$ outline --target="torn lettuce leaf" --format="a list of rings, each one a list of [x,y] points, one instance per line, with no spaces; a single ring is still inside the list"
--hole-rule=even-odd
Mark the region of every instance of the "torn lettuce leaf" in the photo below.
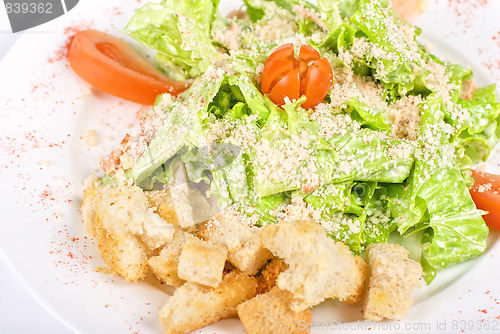
[[[370,129],[383,132],[390,132],[392,124],[387,114],[384,110],[379,110],[372,108],[365,103],[361,102],[357,96],[346,103],[348,107],[347,110],[353,120],[357,121],[364,127],[370,128]]]
[[[496,103],[496,84],[491,84],[486,86],[477,88],[473,93],[472,96],[472,100],[476,101],[480,101],[490,103]]]
[[[486,161],[491,151],[500,139],[500,104],[495,103],[495,85],[490,85],[483,88],[479,88],[473,95],[471,100],[458,99],[453,113],[447,113],[445,118],[446,122],[454,126],[458,129],[456,136],[455,143],[460,159],[459,163],[462,168],[466,167],[470,168],[473,164]]]
[[[206,140],[203,127],[208,116],[207,109],[212,100],[218,92],[224,80],[224,76],[214,81],[206,80],[200,80],[191,86],[189,89],[182,93],[178,100],[173,101],[169,94],[164,94],[157,100],[157,104],[161,104],[165,103],[165,117],[162,126],[145,151],[131,169],[127,172],[127,176],[133,179],[136,183],[140,183],[147,178],[164,163],[185,146],[199,147],[206,146]]]
[[[362,129],[355,132],[351,132],[328,139],[328,142],[338,155],[337,160],[327,163],[333,167],[325,170],[332,170],[335,172],[331,175],[324,175],[326,182],[340,182],[345,180],[362,181],[371,181],[397,183],[404,181],[410,173],[413,167],[412,146],[398,139],[387,138],[382,140],[377,133],[369,129]],[[403,151],[401,157],[392,152],[396,148],[401,146]]]
[[[217,12],[218,1],[189,1],[167,0],[159,4],[148,3],[137,10],[124,30],[130,36],[154,50],[158,52],[157,61],[159,66],[165,65],[165,70],[169,73],[182,72],[177,74],[187,78],[197,76],[203,73],[222,56],[213,46],[210,34],[211,24],[215,19]]]
[[[390,187],[388,193],[392,200],[388,206],[398,226],[398,231],[403,235],[411,231],[426,229],[432,236],[423,246],[422,264],[424,268],[424,276],[428,284],[434,277],[436,272],[443,269],[481,254],[485,250],[488,230],[481,216],[483,212],[477,209],[469,193],[469,186],[463,178],[461,170],[457,166],[454,147],[450,144],[450,135],[443,131],[445,108],[443,101],[440,97],[433,95],[426,100],[422,106],[422,119],[418,142],[419,149],[415,155],[415,167],[410,178],[405,186],[399,185]]]
[[[364,207],[367,214],[363,234],[364,232],[363,244],[367,246],[372,243],[388,242],[391,233],[397,229],[397,225],[392,218],[388,206],[388,192],[385,185],[380,185],[377,183],[371,183],[370,186],[373,187],[373,193],[368,197],[368,201]]]
[[[321,14],[321,18],[330,32],[337,30],[338,26],[342,24],[343,20],[339,6],[339,0],[332,1],[324,0],[317,0],[318,7]]]

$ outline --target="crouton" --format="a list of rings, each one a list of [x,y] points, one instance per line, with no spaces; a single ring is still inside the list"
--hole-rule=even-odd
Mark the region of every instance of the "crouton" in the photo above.
[[[277,282],[277,286],[292,293],[295,298],[291,305],[293,311],[300,311],[318,304],[327,298],[337,298],[341,301],[356,302],[359,298],[359,292],[363,288],[365,277],[362,262],[353,255],[347,246],[341,243],[337,243],[327,236],[324,230],[319,224],[308,221],[283,221],[278,224],[267,225],[261,232],[262,244],[277,256],[283,259],[289,268],[279,275]]]
[[[111,271],[116,272],[127,280],[135,281],[144,277],[148,270],[147,261],[151,251],[161,246],[173,238],[174,227],[166,222],[152,210],[144,193],[140,188],[122,186],[112,187],[108,186],[102,187],[98,184],[94,184],[85,189],[83,202],[81,208],[85,226],[88,232],[97,239],[99,250],[104,262],[109,266]]]
[[[364,319],[378,321],[384,319],[399,320],[403,318],[412,304],[412,300],[413,290],[418,284],[423,272],[420,264],[408,258],[409,252],[402,246],[394,244],[382,243],[369,245],[367,249],[367,257],[371,270],[371,274],[364,307]]]
[[[185,280],[181,279],[178,275],[177,269],[180,255],[185,242],[189,234],[179,230],[175,234],[173,240],[167,243],[163,248],[158,256],[151,257],[148,261],[148,264],[154,274],[160,281],[172,286],[178,287],[185,283]]]
[[[109,233],[101,224],[97,223],[95,236],[98,242],[99,253],[111,272],[118,274],[128,281],[134,282],[145,277],[149,269],[147,263],[150,251],[144,243],[136,236],[129,234],[117,234]]]
[[[260,275],[256,277],[258,282],[257,293],[261,294],[265,293],[269,291],[276,285],[276,281],[279,275],[288,268],[288,267],[284,261],[278,258],[275,258],[268,263],[263,269]]]
[[[149,191],[145,192],[151,206],[155,208],[155,212],[168,223],[172,224],[176,227],[180,227],[179,223],[171,195],[169,190],[163,190],[161,191]]]
[[[261,245],[260,239],[257,234],[245,244],[242,245],[238,250],[228,253],[228,261],[240,270],[250,275],[255,275],[262,266],[272,257],[272,253]]]
[[[355,258],[356,264],[360,271],[361,271],[361,275],[364,279],[363,280],[363,284],[358,285],[358,290],[352,295],[340,301],[346,304],[352,305],[356,304],[362,300],[363,294],[365,290],[366,280],[369,276],[370,269],[368,264],[364,261],[364,259],[359,256],[355,256]]]
[[[309,330],[299,328],[299,323],[307,324],[311,323],[311,310],[307,309],[301,312],[294,312],[291,308],[290,304],[293,299],[291,292],[282,290],[277,287],[273,287],[269,292],[257,296],[237,306],[238,315],[244,327],[247,334],[290,334],[309,333]]]
[[[129,281],[135,281],[144,278],[148,270],[147,261],[150,252],[147,246],[136,236],[130,233],[116,231],[115,229],[109,231],[105,221],[103,221],[105,215],[101,212],[103,208],[98,209],[98,204],[102,198],[102,189],[98,186],[92,186],[85,189],[84,194],[84,199],[81,208],[85,226],[88,232],[97,239],[99,251],[102,258],[112,273],[116,273],[120,275],[125,279]]]
[[[222,211],[203,225],[198,232],[198,236],[205,240],[227,247],[228,251],[228,261],[238,269],[250,275],[254,275],[272,256],[271,252],[262,247],[259,236],[260,228],[255,225],[255,218],[249,217],[245,214],[232,207]]]
[[[237,312],[236,307],[243,302],[254,297],[256,293],[257,282],[255,278],[240,272],[233,271],[226,275],[219,286],[215,288],[208,287],[191,282],[187,282],[179,288],[175,290],[174,294],[168,299],[166,304],[160,309],[159,318],[166,334],[187,333],[216,322],[221,319],[236,316]]]
[[[173,225],[168,223],[161,218],[158,214],[154,213],[144,192],[138,186],[127,187],[123,186],[113,187],[108,186],[104,187],[95,186],[84,191],[84,200],[81,208],[83,213],[84,223],[89,233],[94,236],[96,219],[97,217],[109,233],[120,235],[121,234],[132,234],[137,236],[152,250],[160,247],[173,238],[175,229]]]
[[[82,204],[80,208],[85,228],[90,235],[94,237],[96,236],[97,232],[95,217],[95,204],[100,196],[99,185],[98,183],[95,185],[90,185],[84,189],[84,192]]]
[[[180,278],[190,282],[194,282],[204,285],[215,287],[222,281],[224,267],[227,257],[227,250],[225,247],[218,245],[193,237],[188,237],[185,243],[179,258],[177,271]]]

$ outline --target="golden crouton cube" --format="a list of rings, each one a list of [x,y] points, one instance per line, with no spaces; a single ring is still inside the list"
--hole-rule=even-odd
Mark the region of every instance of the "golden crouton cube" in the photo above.
[[[230,207],[220,212],[201,227],[198,232],[198,237],[203,239],[223,246],[228,249],[228,261],[238,269],[250,275],[254,275],[272,256],[270,252],[262,246],[259,235],[261,229],[255,225],[255,221],[244,213],[242,213],[233,207]]]
[[[233,271],[226,275],[222,281],[217,287],[213,288],[190,282],[186,283],[179,288],[175,290],[174,294],[168,299],[166,304],[160,309],[159,318],[166,334],[178,334],[190,332],[216,322],[221,319],[236,316],[237,312],[236,307],[243,302],[255,296],[257,283],[255,278],[240,272]]]
[[[311,310],[309,309],[299,312],[292,311],[290,303],[294,299],[290,292],[282,290],[277,287],[273,287],[269,292],[257,296],[237,306],[238,315],[245,328],[246,334],[290,334],[309,333],[306,325],[311,323]],[[300,327],[301,323],[303,328]]]
[[[111,271],[120,275],[125,279],[129,281],[135,281],[144,278],[148,270],[147,262],[150,251],[144,242],[136,235],[135,235],[125,228],[121,228],[123,220],[110,218],[112,210],[108,210],[109,206],[103,198],[108,192],[116,196],[115,190],[104,189],[98,186],[92,186],[85,189],[83,202],[81,208],[85,226],[88,232],[97,239],[98,248],[102,258]]]
[[[361,273],[361,278],[362,276],[364,284],[359,284],[358,287],[357,291],[350,296],[345,298],[340,301],[344,303],[352,305],[356,304],[360,302],[363,296],[365,289],[366,280],[369,275],[369,265],[365,262],[363,258],[359,256],[355,256],[355,260],[357,268]]]
[[[112,271],[122,276],[125,280],[134,282],[145,277],[148,271],[147,261],[150,252],[145,244],[135,236],[130,234],[110,234],[104,227],[96,227],[96,237],[100,254],[102,258]]]
[[[227,250],[225,247],[201,240],[195,237],[189,237],[185,243],[179,258],[178,269],[178,276],[186,281],[198,283],[204,285],[215,287],[222,281],[224,267],[227,257]]]
[[[423,272],[420,264],[408,258],[409,252],[403,246],[394,244],[382,243],[369,245],[367,249],[367,256],[371,271],[371,275],[370,279],[364,307],[364,318],[368,320],[380,321],[385,318],[395,320],[403,319],[412,304],[412,297],[414,288],[419,284],[419,280]]]
[[[269,291],[276,285],[276,281],[279,275],[287,269],[288,267],[284,261],[278,258],[275,258],[267,264],[262,270],[260,275],[256,277],[258,282],[257,293],[259,294],[263,294]]]
[[[336,242],[327,236],[325,231],[319,224],[309,221],[283,221],[278,224],[267,225],[261,232],[262,244],[275,255],[283,259],[289,268],[279,275],[277,282],[277,286],[292,293],[295,299],[292,303],[292,310],[300,311],[318,304],[328,298],[336,298],[341,301],[356,302],[360,297],[360,292],[363,288],[365,279],[365,270],[359,259],[354,256],[346,245]]]
[[[173,240],[167,243],[163,248],[158,256],[151,257],[148,261],[148,263],[155,276],[161,281],[171,286],[178,287],[185,283],[185,280],[179,278],[177,270],[178,266],[179,258],[185,242],[188,236],[188,234],[180,230],[175,233]]]
[[[229,251],[228,256],[228,261],[232,264],[238,269],[250,275],[256,274],[263,265],[272,257],[272,253],[261,245],[260,239],[257,235],[241,246],[241,247],[233,252]]]

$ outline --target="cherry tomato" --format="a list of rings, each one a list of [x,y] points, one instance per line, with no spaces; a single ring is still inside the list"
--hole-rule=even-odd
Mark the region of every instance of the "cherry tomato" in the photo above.
[[[118,38],[97,30],[86,30],[77,33],[74,37],[68,51],[68,60],[75,73],[93,86],[113,95],[138,103],[149,105],[154,103],[157,95],[168,92],[176,96],[187,88],[187,83],[172,80],[156,69],[142,58],[124,41]]]
[[[500,231],[500,175],[497,175],[473,170],[472,175],[475,180],[474,185],[470,188],[470,193],[478,209],[488,211],[489,213],[483,216],[486,223],[490,228],[494,228]]]
[[[289,43],[281,46],[274,51],[268,58],[265,64],[261,79],[261,89],[263,93],[268,95],[271,100],[276,104],[281,106],[285,104],[285,99],[296,100],[302,95],[306,95],[306,102],[301,106],[306,109],[312,108],[324,100],[332,85],[333,79],[333,73],[329,62],[326,58],[322,58],[318,51],[307,45],[301,45],[298,58],[295,58],[293,44]]]

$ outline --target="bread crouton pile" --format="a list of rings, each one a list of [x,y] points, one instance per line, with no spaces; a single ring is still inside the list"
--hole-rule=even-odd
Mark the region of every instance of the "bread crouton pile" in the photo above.
[[[247,333],[303,333],[308,331],[298,327],[299,323],[311,323],[311,308],[327,299],[337,299],[344,303],[355,304],[364,299],[364,317],[369,320],[402,319],[412,303],[412,294],[423,272],[420,264],[408,258],[408,251],[400,245],[388,244],[372,244],[367,251],[368,264],[362,257],[353,255],[347,246],[330,239],[320,225],[311,221],[283,221],[263,227],[256,226],[254,221],[234,208],[225,209],[207,221],[189,226],[179,224],[173,200],[168,190],[156,191],[144,191],[134,185],[102,186],[97,182],[86,188],[81,209],[86,229],[97,240],[100,254],[111,271],[132,282],[143,279],[150,269],[159,281],[177,288],[158,313],[165,333],[186,333],[229,317],[239,317]]]

